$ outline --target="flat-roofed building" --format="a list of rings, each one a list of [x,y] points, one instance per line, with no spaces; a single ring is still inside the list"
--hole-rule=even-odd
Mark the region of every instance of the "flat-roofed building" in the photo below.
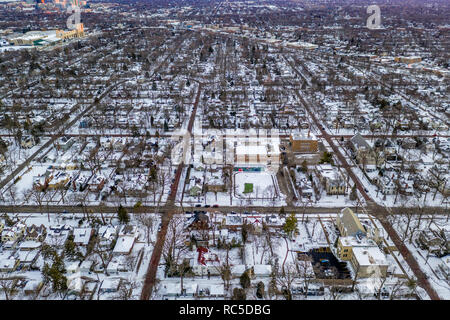
[[[396,57],[394,58],[395,62],[400,62],[409,64],[414,63],[421,62],[422,60],[423,59],[419,56],[414,56],[406,57],[400,56],[402,57]]]
[[[359,278],[374,277],[379,278],[387,276],[388,263],[385,256],[381,250],[377,247],[353,247],[353,255],[351,261],[353,267]]]
[[[297,132],[290,135],[290,142],[292,147],[292,151],[294,152],[301,153],[316,153],[318,150],[318,141],[315,135],[310,132],[300,131],[301,132]]]

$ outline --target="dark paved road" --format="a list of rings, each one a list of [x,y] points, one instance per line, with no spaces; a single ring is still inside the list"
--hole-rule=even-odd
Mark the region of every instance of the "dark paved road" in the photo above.
[[[430,284],[426,276],[415,259],[386,218],[390,213],[387,209],[375,203],[365,191],[363,185],[359,179],[351,169],[351,167],[336,145],[334,144],[333,137],[323,130],[320,122],[317,118],[313,108],[302,96],[298,91],[294,91],[304,106],[309,115],[317,127],[321,132],[323,138],[327,141],[341,165],[355,184],[359,192],[366,201],[369,212],[379,218],[383,226],[392,240],[401,253],[403,257],[410,267],[418,281],[418,285],[425,289],[425,290],[432,300],[441,300]],[[300,77],[303,77],[287,58],[286,60]]]
[[[157,240],[154,247],[144,282],[144,285],[141,294],[141,300],[149,300],[155,283],[157,270],[161,257],[166,236],[169,224],[175,212],[181,211],[181,208],[177,208],[174,206],[177,192],[182,172],[183,172],[184,162],[181,162],[178,166],[176,173],[175,180],[171,187],[171,191],[165,206],[165,212],[162,218],[161,228],[157,236]],[[198,87],[191,116],[188,125],[188,132],[191,134],[202,90],[202,84],[200,83]]]

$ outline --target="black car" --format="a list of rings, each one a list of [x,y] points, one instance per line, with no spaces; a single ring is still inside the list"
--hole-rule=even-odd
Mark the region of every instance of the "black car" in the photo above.
[[[201,204],[196,204],[195,207],[201,207]]]
[[[193,213],[189,211],[185,211],[185,214],[191,214]]]
[[[205,208],[209,208],[211,206],[209,205],[204,205]]]

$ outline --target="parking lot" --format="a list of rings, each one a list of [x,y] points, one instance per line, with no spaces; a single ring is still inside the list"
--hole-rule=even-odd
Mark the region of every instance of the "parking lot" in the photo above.
[[[317,279],[318,278],[344,279],[351,279],[349,268],[348,270],[347,265],[345,262],[339,262],[337,259],[328,248],[311,249],[308,254],[312,257],[312,262]]]

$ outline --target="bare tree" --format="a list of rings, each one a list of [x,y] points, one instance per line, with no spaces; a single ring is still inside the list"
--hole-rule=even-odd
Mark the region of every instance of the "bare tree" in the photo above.
[[[231,270],[230,265],[229,252],[231,248],[230,244],[224,244],[224,247],[226,251],[226,256],[224,260],[223,264],[218,267],[216,267],[219,272],[222,279],[224,283],[224,286],[228,292],[230,284],[231,278]]]
[[[166,267],[165,274],[169,274],[175,273],[181,257],[187,251],[187,247],[185,243],[184,218],[177,216],[170,220],[168,227],[166,238],[164,244],[162,253],[165,261]]]
[[[298,273],[296,264],[290,262],[286,264],[285,265],[281,272],[277,272],[279,273],[279,275],[277,279],[277,285],[281,286],[284,295],[287,301],[288,300],[292,300],[292,284],[296,278],[298,278],[299,274]]]
[[[400,296],[399,292],[401,292],[401,288],[405,285],[405,281],[401,279],[398,279],[395,284],[394,284],[390,290],[389,296],[389,300],[394,300]]]
[[[380,300],[382,296],[382,291],[387,280],[387,276],[386,275],[382,275],[381,277],[377,279],[378,284],[379,285],[375,287],[376,291],[375,295],[378,300]]]
[[[136,259],[136,255],[131,253],[125,257],[125,261],[126,265],[127,266],[129,271],[133,271],[136,265],[137,260]]]
[[[91,242],[88,249],[88,254],[93,254],[99,257],[104,271],[107,276],[109,276],[108,272],[107,271],[107,266],[111,259],[111,255],[110,250],[107,249],[109,248],[105,248],[100,245],[100,239],[98,236],[94,236],[91,240]]]
[[[1,291],[3,291],[5,295],[5,299],[8,300],[12,300],[15,290],[15,283],[17,280],[17,278],[5,277],[4,275],[1,279],[0,277],[0,285]]]
[[[308,292],[309,286],[314,276],[312,272],[311,262],[308,260],[301,260],[296,264],[298,271],[298,275],[302,280],[304,293],[304,297],[306,298],[308,294]]]
[[[133,290],[137,288],[138,286],[136,282],[135,281],[123,280],[123,278],[120,282],[117,293],[115,297],[116,300],[133,300]]]
[[[145,231],[148,245],[150,244],[150,237],[153,232],[153,228],[155,220],[155,218],[153,215],[141,213],[137,215],[137,220],[145,227]]]

